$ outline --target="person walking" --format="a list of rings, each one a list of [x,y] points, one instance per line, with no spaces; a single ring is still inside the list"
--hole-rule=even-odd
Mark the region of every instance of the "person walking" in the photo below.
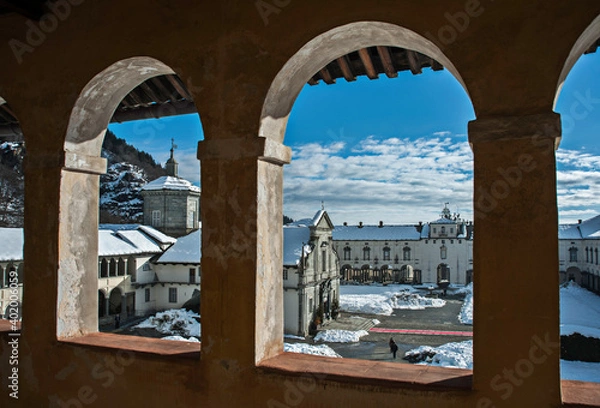
[[[394,359],[396,358],[396,354],[398,350],[398,346],[397,345],[393,339],[394,338],[390,338],[389,344],[390,350],[392,354]]]

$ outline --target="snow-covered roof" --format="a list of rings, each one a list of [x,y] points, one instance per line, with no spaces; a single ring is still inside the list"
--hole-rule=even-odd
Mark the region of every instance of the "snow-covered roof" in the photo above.
[[[146,254],[156,254],[164,252],[160,245],[175,242],[175,239],[167,236],[163,234],[151,227],[134,224],[126,224],[122,225],[114,224],[100,224],[98,234],[98,256],[116,256]],[[161,237],[160,241],[157,237]]]
[[[192,185],[192,183],[184,179],[178,177],[168,176],[164,176],[152,181],[145,185],[142,189],[144,191],[171,190],[190,191],[200,193],[200,188],[196,186]]]
[[[600,239],[600,215],[596,216],[576,224],[563,224],[559,225],[559,239],[571,240],[580,239]]]
[[[0,246],[0,262],[15,261],[23,261],[23,247],[24,241],[22,228],[0,228],[0,242],[3,242]]]
[[[302,249],[304,246],[304,253],[305,255],[311,252],[311,248],[307,245],[310,240],[310,230],[308,226],[290,224],[283,227],[283,242],[284,246],[283,261],[283,266],[295,266],[299,264],[302,254]]]
[[[347,241],[356,240],[367,241],[386,240],[390,241],[397,240],[419,240],[422,235],[417,229],[415,225],[388,225],[378,226],[366,225],[361,227],[357,226],[336,226],[333,232],[333,239],[339,241]]]
[[[178,238],[175,244],[165,251],[155,263],[188,264],[201,264],[201,230],[198,229],[185,236]]]

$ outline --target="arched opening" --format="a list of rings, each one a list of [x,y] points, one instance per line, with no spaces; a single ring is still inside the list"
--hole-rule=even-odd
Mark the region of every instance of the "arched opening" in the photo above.
[[[107,314],[107,306],[106,297],[105,293],[101,290],[99,290],[98,293],[98,317],[101,318],[105,317]]]
[[[0,96],[0,240],[2,249],[0,251],[0,315],[5,319],[17,318],[21,319],[21,307],[23,303],[23,285],[24,279],[23,256],[24,197],[24,162],[26,151],[24,137],[15,113],[11,107],[4,98]]]
[[[450,281],[450,268],[447,264],[443,263],[438,265],[437,270],[437,282],[438,286],[442,288],[446,288],[449,285]]]
[[[466,140],[458,141],[439,128],[430,132],[433,142],[422,136],[423,128],[417,125],[422,138],[406,139],[397,129],[410,129],[405,123],[388,125],[387,133],[379,139],[369,132],[357,137],[355,126],[330,124],[316,132],[306,128],[319,120],[318,116],[337,117],[335,107],[345,100],[352,100],[344,90],[375,88],[381,92],[386,92],[383,88],[392,86],[397,77],[406,84],[406,77],[432,69],[438,71],[446,68],[442,75],[463,98],[468,100],[463,83],[453,65],[434,44],[411,31],[394,25],[377,22],[359,22],[336,28],[310,41],[286,63],[273,82],[263,106],[259,135],[275,142],[287,141],[295,151],[295,159],[286,170],[284,182],[284,214],[296,219],[310,202],[325,201],[325,207],[336,224],[347,220],[335,218],[336,205],[348,204],[363,205],[361,210],[337,212],[348,217],[369,216],[376,220],[372,226],[360,219],[350,220],[357,225],[357,235],[377,228],[375,236],[387,230],[387,221],[378,222],[382,214],[389,214],[391,206],[398,207],[419,201],[420,217],[428,217],[421,209],[431,204],[438,213],[439,196],[424,204],[423,197],[413,198],[415,187],[423,184],[416,180],[422,168],[408,174],[406,166],[402,169],[398,164],[404,162],[419,163],[419,157],[406,157],[400,152],[425,150],[431,145],[450,146],[449,154],[461,154],[459,178],[467,181],[458,192],[434,175],[420,177],[446,187],[438,195],[449,194],[462,199],[469,210],[472,204],[472,176],[465,175],[465,168],[473,163]],[[351,246],[343,244],[337,249],[344,251],[344,259],[353,257],[357,283],[385,282],[387,272],[377,265],[382,261],[388,263],[393,259],[414,260],[417,250],[396,242],[405,242],[405,234],[389,240],[395,243],[384,244],[385,238],[373,240],[362,234]],[[358,106],[373,104],[357,114],[346,111],[345,115],[367,116],[382,106],[375,103],[377,95],[356,95],[354,101]],[[416,240],[415,247],[423,246],[418,218],[400,219],[400,211],[396,207],[398,222],[411,223],[408,241]],[[467,114],[462,116],[459,134],[465,135],[468,121],[475,115],[469,100]],[[418,283],[412,268],[398,272],[399,279]],[[331,89],[338,99],[325,100],[316,95],[324,88]],[[420,258],[421,265],[435,265],[439,260],[439,251],[428,254],[433,262]],[[428,269],[428,283],[435,280],[435,270]],[[396,97],[391,105],[398,103],[394,112],[401,112],[400,98]],[[300,120],[297,116],[304,105],[308,114]],[[395,89],[396,96],[403,94],[401,89]],[[361,159],[351,155],[360,151]],[[384,195],[386,200],[372,199]],[[298,128],[306,137],[298,136]],[[465,258],[461,265],[469,265]],[[447,109],[440,106],[439,113]],[[344,79],[352,84],[341,83]]]
[[[136,195],[149,180],[138,181],[132,179],[134,171],[115,167],[112,154],[105,154],[104,149],[116,149],[121,156],[117,164],[123,165],[123,157],[150,157],[149,153],[132,150],[127,134],[137,142],[163,149],[168,158],[170,146],[171,158],[167,160],[165,181],[172,176],[179,186],[195,192],[196,203],[187,200],[181,217],[167,216],[184,225],[181,235],[185,235],[188,227],[198,229],[200,188],[179,177],[179,169],[188,167],[188,163],[195,162],[197,170],[196,180],[199,184],[199,166],[195,150],[180,161],[174,159],[175,144],[173,130],[158,118],[183,115],[196,117],[196,129],[201,128],[192,95],[172,69],[161,62],[149,57],[133,57],[113,64],[90,80],[80,94],[72,110],[65,141],[65,165],[62,171],[60,200],[61,216],[59,231],[63,245],[60,252],[59,288],[65,288],[76,284],[81,290],[74,293],[62,289],[58,295],[58,321],[57,332],[60,338],[98,331],[98,315],[89,310],[101,311],[100,296],[90,293],[99,290],[98,276],[116,278],[101,284],[108,294],[108,314],[123,314],[123,318],[134,315],[138,309],[135,302],[143,302],[143,287],[136,265],[150,265],[149,259],[164,252],[175,239],[151,229],[143,230],[130,222],[146,222],[139,217],[142,199],[125,196],[118,199],[129,212],[123,215],[108,214],[106,220],[112,224],[98,233],[99,204],[107,202],[104,195],[100,201],[101,184],[111,181],[110,177],[100,180],[100,174],[116,175],[130,187],[136,187]],[[182,126],[177,134],[199,135]],[[142,278],[153,280],[159,276],[152,273],[145,273]],[[99,246],[98,235],[108,241]],[[115,136],[115,132],[127,138],[127,142]],[[105,257],[98,261],[99,248]],[[186,217],[190,214],[195,218],[189,223]],[[130,203],[137,203],[138,207],[131,209]],[[99,267],[99,274],[89,272]],[[188,143],[197,144],[198,137]],[[163,144],[156,143],[162,136]],[[135,296],[136,291],[141,291],[141,296]],[[116,197],[120,191],[113,191]],[[140,244],[145,250],[139,251]]]
[[[600,92],[600,83],[597,79],[600,68],[600,14],[580,36],[573,46],[560,74],[555,97],[554,110],[561,115],[562,137],[556,152],[557,186],[557,200],[559,212],[558,244],[559,250],[559,283],[561,358],[561,379],[598,382],[597,378],[585,373],[591,365],[598,366],[595,370],[600,370],[600,364],[594,356],[595,344],[600,337],[596,334],[600,329],[598,309],[600,305],[597,283],[600,272],[597,266],[597,260],[600,211],[600,183],[596,163],[600,162],[600,147],[597,136],[600,125],[600,116],[597,111],[597,103]],[[577,325],[577,335],[571,329]],[[587,316],[583,320],[577,316]]]
[[[110,292],[109,299],[109,315],[116,315],[122,313],[122,299],[123,295],[121,290],[119,288],[115,288]]]

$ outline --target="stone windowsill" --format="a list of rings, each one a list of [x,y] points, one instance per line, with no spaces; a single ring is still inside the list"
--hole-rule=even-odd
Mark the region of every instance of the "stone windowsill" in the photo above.
[[[297,376],[310,375],[317,379],[325,378],[342,382],[430,390],[470,392],[472,387],[472,370],[467,370],[411,365],[402,365],[400,371],[397,363],[350,359],[338,359],[293,353],[284,353],[260,363],[259,368],[262,372]],[[59,339],[63,343],[107,349],[117,349],[148,354],[191,359],[200,359],[200,343],[194,343],[137,337],[132,341],[133,337],[108,333],[93,333],[85,336]],[[562,380],[563,407],[600,407],[600,383]],[[12,332],[11,323],[6,320],[0,320],[0,334]]]
[[[297,376],[308,376],[318,379],[325,379],[347,383],[366,385],[434,391],[450,391],[470,393],[472,388],[472,370],[446,368],[403,364],[400,370],[398,363],[350,359],[339,359],[294,353],[284,353],[260,363],[259,368],[266,373],[272,373]],[[564,407],[600,407],[600,383],[561,380]]]
[[[178,357],[196,359],[200,359],[200,343],[196,343],[135,336],[122,335],[110,333],[92,333],[82,336],[57,339],[63,343],[107,349],[115,349],[170,357]]]
[[[369,360],[341,359],[295,353],[285,353],[261,362],[259,367],[262,371],[282,374],[301,375],[310,375],[317,379],[335,380],[346,383],[356,383],[364,385],[399,387],[428,390],[459,391],[470,392],[472,388],[472,370],[443,368],[428,366],[401,364],[390,362],[378,362]]]

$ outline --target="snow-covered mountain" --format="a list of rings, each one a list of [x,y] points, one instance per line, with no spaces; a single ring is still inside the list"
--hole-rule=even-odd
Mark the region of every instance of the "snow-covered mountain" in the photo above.
[[[165,170],[148,154],[137,150],[122,139],[117,138],[110,132],[106,134],[101,156],[107,159],[107,173],[101,176],[100,181],[100,223],[139,223],[143,221],[143,203],[141,195],[141,188],[150,181],[167,174]]]
[[[25,151],[23,142],[4,142],[0,144],[0,227],[23,227],[24,188],[23,161]]]
[[[121,139],[117,138],[112,132],[108,131],[105,137],[101,156],[107,159],[107,173],[100,177],[100,223],[135,223],[142,222],[143,203],[140,191],[145,184],[161,176],[166,175],[166,171],[148,154],[138,150]],[[25,147],[23,142],[0,142],[0,227],[23,227],[24,191],[23,161],[25,154]]]

